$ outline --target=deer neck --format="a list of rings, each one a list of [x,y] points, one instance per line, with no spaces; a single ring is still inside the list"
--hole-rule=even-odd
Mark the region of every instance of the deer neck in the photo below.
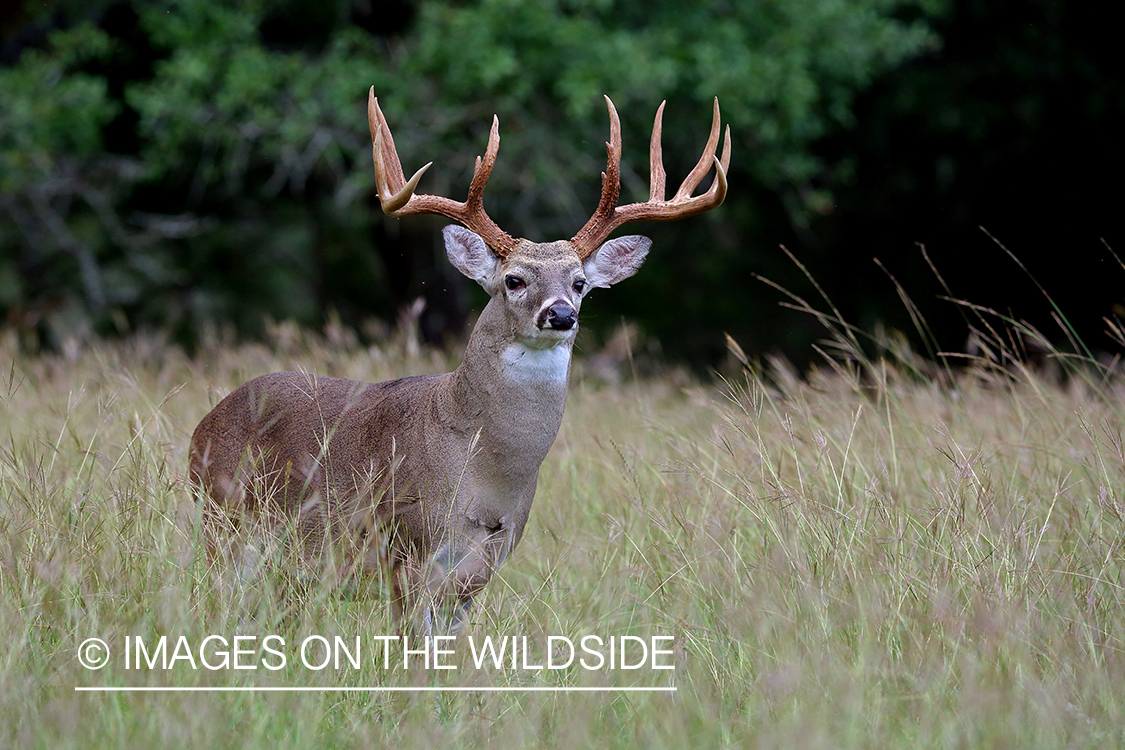
[[[480,429],[480,448],[495,455],[507,457],[505,471],[537,474],[538,467],[553,442],[561,423],[567,395],[573,338],[545,346],[521,340],[515,333],[506,318],[502,303],[493,298],[483,310],[470,337],[463,361],[447,380],[448,402],[465,428],[474,434]]]

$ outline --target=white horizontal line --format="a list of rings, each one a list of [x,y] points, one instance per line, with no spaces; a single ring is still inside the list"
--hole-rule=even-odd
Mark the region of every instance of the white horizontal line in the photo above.
[[[678,687],[652,687],[648,686],[626,687],[550,686],[485,686],[481,687],[463,686],[438,687],[432,686],[354,686],[332,687],[284,686],[225,686],[207,687],[197,686],[187,687],[165,686],[75,686],[75,692],[373,692],[564,692],[598,692],[602,693],[625,692],[676,692]]]

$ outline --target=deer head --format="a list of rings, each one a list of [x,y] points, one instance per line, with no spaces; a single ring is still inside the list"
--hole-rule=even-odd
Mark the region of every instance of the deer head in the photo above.
[[[650,145],[650,196],[647,202],[619,206],[621,143],[620,119],[610,98],[606,99],[611,125],[607,151],[607,169],[602,175],[602,192],[598,207],[584,227],[572,239],[538,244],[506,234],[487,214],[483,205],[483,191],[496,161],[499,145],[498,118],[494,116],[485,154],[477,157],[467,199],[462,203],[441,196],[416,194],[417,184],[432,162],[425,164],[406,181],[389,127],[372,89],[369,94],[369,116],[377,190],[384,213],[396,217],[420,213],[438,214],[454,219],[464,226],[448,226],[444,231],[447,255],[451,263],[466,276],[478,282],[495,299],[503,299],[518,341],[531,348],[546,348],[574,339],[582,299],[591,288],[608,287],[636,273],[646,256],[652,241],[638,234],[606,240],[617,227],[632,221],[672,221],[704,212],[722,204],[727,191],[726,172],[729,166],[731,139],[728,125],[721,158],[715,156],[720,134],[720,112],[717,98],[714,103],[711,130],[701,158],[670,200],[666,200],[661,141],[664,102],[657,110]],[[710,188],[698,197],[691,194],[714,165],[716,176]]]

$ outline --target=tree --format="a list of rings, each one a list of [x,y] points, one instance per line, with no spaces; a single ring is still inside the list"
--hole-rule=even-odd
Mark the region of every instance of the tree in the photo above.
[[[386,316],[426,286],[447,289],[460,283],[441,264],[434,224],[385,221],[374,210],[364,107],[367,86],[375,85],[407,166],[434,160],[424,191],[461,196],[495,112],[501,120],[502,149],[489,191],[490,213],[511,232],[535,239],[571,236],[596,204],[607,128],[601,93],[610,94],[622,113],[625,145],[624,191],[642,193],[647,182],[647,138],[656,105],[668,98],[665,144],[670,176],[685,174],[701,147],[712,97],[718,94],[735,139],[729,204],[720,215],[653,231],[666,248],[620,300],[620,311],[641,321],[676,351],[713,354],[725,329],[737,335],[750,331],[743,290],[757,235],[799,231],[832,200],[825,189],[833,172],[813,148],[827,134],[854,126],[851,101],[873,76],[937,44],[921,16],[922,3],[887,0],[764,0],[759,3],[581,0],[379,3],[263,0],[225,4],[196,0],[154,3],[118,0],[82,17],[71,14],[41,47],[24,49],[17,62],[0,73],[0,157],[5,169],[0,304],[10,317],[41,316],[59,331],[86,314],[100,330],[115,325],[171,325],[187,336],[212,319],[231,319],[250,332],[264,314],[314,324],[332,307],[353,324],[372,314]],[[647,302],[654,298],[681,300],[674,315]]]

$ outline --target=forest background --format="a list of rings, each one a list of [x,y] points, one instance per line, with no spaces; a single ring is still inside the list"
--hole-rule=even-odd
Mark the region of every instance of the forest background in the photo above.
[[[375,197],[365,106],[369,86],[379,95],[408,172],[432,160],[421,190],[461,198],[495,112],[503,145],[487,194],[489,213],[512,234],[543,240],[572,236],[596,206],[608,127],[602,94],[610,94],[623,116],[625,201],[646,196],[648,138],[656,106],[667,98],[664,141],[670,183],[687,173],[703,145],[714,95],[734,136],[729,198],[722,209],[688,222],[632,227],[657,241],[645,271],[583,313],[585,347],[592,350],[623,320],[634,321],[652,351],[706,368],[722,363],[727,332],[750,354],[777,352],[804,362],[822,331],[814,317],[780,305],[787,297],[762,278],[803,296],[816,295],[803,271],[778,245],[789,249],[853,325],[886,332],[872,346],[894,346],[900,331],[919,351],[963,351],[968,345],[959,298],[1026,320],[1060,347],[1072,335],[1096,351],[1114,351],[1105,323],[1125,314],[1120,249],[1125,84],[1111,25],[1092,4],[1034,0],[1017,4],[964,0],[763,0],[759,2],[643,0],[257,0],[223,3],[200,0],[22,0],[0,9],[0,320],[31,350],[138,330],[161,329],[189,347],[215,329],[254,338],[271,319],[317,328],[335,319],[373,338],[419,295],[427,299],[420,330],[431,342],[459,336],[484,295],[444,262],[438,216],[401,222],[382,216]],[[899,282],[933,336],[914,326],[894,282]]]

